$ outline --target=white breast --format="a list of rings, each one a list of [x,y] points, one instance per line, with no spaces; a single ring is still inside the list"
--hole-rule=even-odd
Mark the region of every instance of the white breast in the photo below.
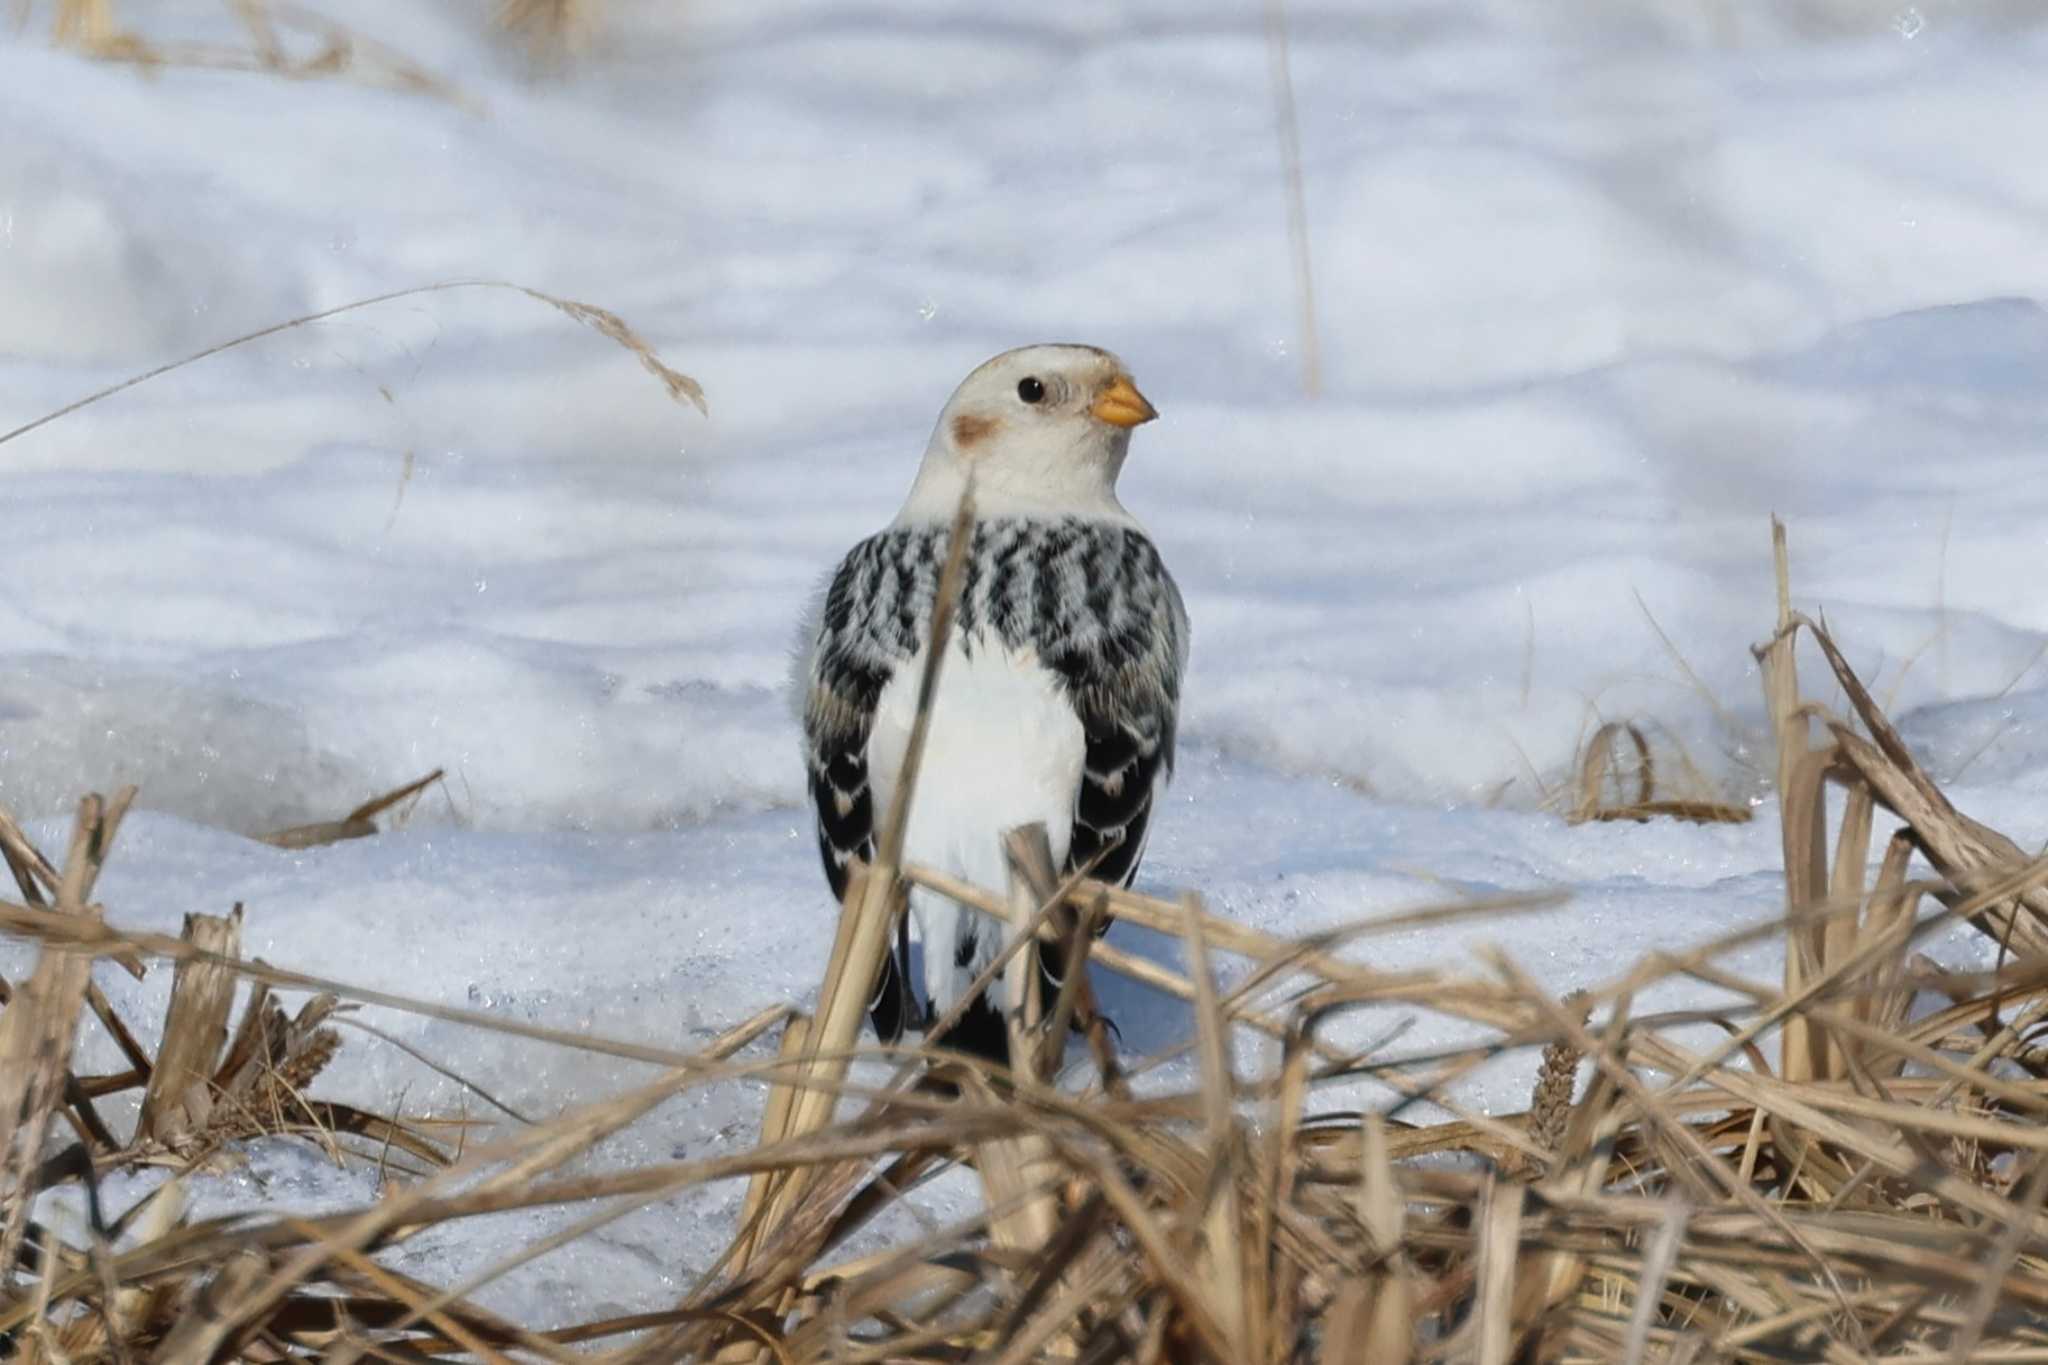
[[[1085,751],[1083,727],[1052,673],[1031,649],[1007,650],[997,641],[980,636],[967,653],[956,639],[944,663],[919,776],[913,795],[905,844],[905,859],[935,866],[999,893],[1007,881],[1000,837],[1010,827],[1037,822],[1045,824],[1056,866],[1065,859]],[[945,1011],[1001,946],[1000,926],[933,894],[916,889],[910,902],[923,947],[926,993],[935,1011]],[[867,754],[876,818],[883,819],[896,789],[915,712],[923,655],[898,670],[879,698]],[[1002,1004],[999,980],[991,998]]]

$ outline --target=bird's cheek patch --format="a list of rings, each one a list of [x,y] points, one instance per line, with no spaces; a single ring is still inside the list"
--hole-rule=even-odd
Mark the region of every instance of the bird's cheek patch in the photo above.
[[[952,420],[952,434],[955,446],[964,453],[974,453],[976,447],[986,442],[993,435],[1000,425],[996,419],[961,413]]]

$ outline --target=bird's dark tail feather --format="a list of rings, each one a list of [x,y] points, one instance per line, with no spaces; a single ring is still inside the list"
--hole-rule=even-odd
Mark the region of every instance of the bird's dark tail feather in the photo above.
[[[900,964],[898,952],[891,952],[884,960],[874,993],[869,1003],[870,1019],[879,1040],[885,1044],[896,1042],[910,1018],[911,1000],[907,983],[907,973]]]
[[[1007,1025],[1001,1013],[983,996],[971,1003],[960,1019],[937,1043],[938,1047],[974,1056],[1006,1068],[1011,1062]],[[1070,1031],[1077,1034],[1084,1031],[1083,1020],[1077,1016],[1070,1021]],[[1112,1021],[1104,1016],[1103,1022],[1120,1035]]]
[[[1007,1026],[1000,1012],[992,1006],[985,995],[971,1002],[958,1021],[937,1042],[938,1047],[974,1056],[999,1066],[1007,1067],[1010,1060]]]

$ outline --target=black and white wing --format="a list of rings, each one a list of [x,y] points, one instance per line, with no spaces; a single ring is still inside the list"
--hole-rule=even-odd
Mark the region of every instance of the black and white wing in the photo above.
[[[1121,529],[1088,535],[1075,572],[1062,575],[1070,587],[1043,655],[1063,680],[1083,726],[1087,753],[1076,794],[1066,871],[1094,867],[1092,875],[1108,883],[1129,885],[1142,859],[1154,806],[1172,772],[1181,678],[1187,654],[1187,622],[1181,595],[1151,542],[1136,530]],[[1048,986],[1058,989],[1059,966],[1041,953]]]
[[[843,903],[854,859],[873,860],[878,819],[865,753],[878,701],[895,668],[895,659],[878,636],[870,616],[882,593],[878,578],[891,568],[876,539],[857,545],[838,568],[824,597],[814,637],[807,641],[809,656],[803,718],[808,780],[821,859],[834,895]],[[912,1016],[907,967],[900,934],[885,961],[868,1009],[878,1037],[893,1043]]]

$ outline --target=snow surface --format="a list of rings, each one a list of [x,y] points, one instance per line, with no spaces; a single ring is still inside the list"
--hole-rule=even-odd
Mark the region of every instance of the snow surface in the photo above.
[[[56,850],[80,791],[143,784],[101,889],[116,922],[174,931],[184,913],[248,904],[247,951],[291,967],[572,1029],[689,1047],[773,1001],[810,999],[831,937],[782,684],[800,601],[848,544],[894,512],[940,403],[973,363],[1023,341],[1083,339],[1122,353],[1165,417],[1139,432],[1122,488],[1182,582],[1194,624],[1180,780],[1155,826],[1142,886],[1201,888],[1220,913],[1292,933],[1475,891],[1565,889],[1566,907],[1492,925],[1385,935],[1354,950],[1386,967],[1451,963],[1495,940],[1559,991],[1773,912],[1781,896],[1752,645],[1772,622],[1768,513],[1791,522],[1795,579],[1965,808],[2031,847],[2048,835],[2048,604],[2034,571],[2048,528],[2048,169],[2031,131],[2048,123],[2048,23],[2023,1],[1696,0],[1656,7],[1618,0],[1290,0],[1289,11],[1325,392],[1305,398],[1261,3],[1051,0],[1022,12],[907,0],[611,6],[595,51],[555,75],[479,35],[476,7],[361,0],[348,20],[450,78],[476,107],[355,85],[98,65],[50,49],[36,27],[0,39],[0,430],[138,371],[290,315],[439,279],[501,278],[616,309],[708,391],[710,418],[670,404],[629,355],[527,298],[476,289],[406,299],[208,359],[0,446],[0,798]],[[738,1192],[727,1186],[649,1209],[503,1280],[485,1300],[539,1324],[665,1305],[725,1241]],[[1761,818],[1748,827],[1566,827],[1543,801],[1599,720],[1633,716]],[[649,1070],[377,1010],[364,1016],[533,1114],[619,1089]],[[327,1207],[372,1196],[371,1176],[282,1142],[196,1191],[202,1207]],[[451,774],[395,834],[311,852],[281,853],[240,835],[335,814],[439,765]],[[757,1096],[732,1089],[673,1103],[605,1149],[628,1160],[748,1140]],[[354,1035],[325,1093],[411,1113],[457,1108],[461,1093],[389,1046]],[[534,1213],[409,1245],[405,1267],[441,1280],[478,1270],[566,1216]],[[1102,986],[1134,1052],[1172,1044],[1182,1013],[1113,979]],[[1522,1106],[1523,1057],[1478,1074],[1458,1094],[1482,1109]],[[214,33],[227,7],[187,0],[148,9],[160,37]],[[169,982],[101,975],[131,1017],[154,1019]],[[1459,1035],[1425,1020],[1398,1045],[1422,1051]],[[1763,944],[1731,964],[1770,980],[1777,956]],[[959,1181],[930,1192],[935,1217],[969,1197]],[[1933,950],[1965,962],[1981,949],[1953,934]]]

